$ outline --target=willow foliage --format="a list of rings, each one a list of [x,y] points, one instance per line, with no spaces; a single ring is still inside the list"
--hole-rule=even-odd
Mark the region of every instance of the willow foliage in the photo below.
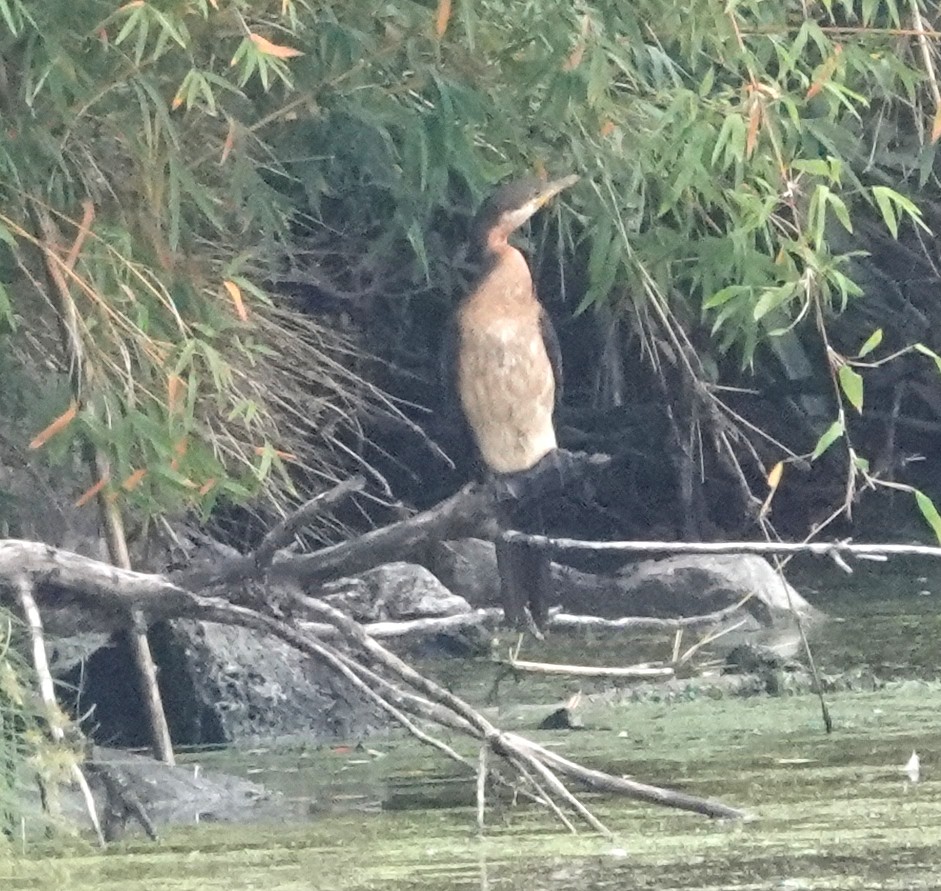
[[[861,292],[854,280],[855,225],[860,216],[879,218],[893,234],[922,225],[918,201],[936,190],[937,85],[933,3],[860,0],[836,3],[691,1],[449,0],[383,3],[316,0],[134,0],[130,3],[0,0],[3,130],[0,134],[0,320],[6,341],[32,379],[62,344],[48,307],[62,305],[49,264],[64,276],[89,359],[73,419],[66,389],[20,409],[34,430],[58,419],[44,448],[61,453],[76,434],[92,440],[112,456],[111,486],[117,496],[145,505],[211,501],[219,492],[246,498],[309,441],[339,449],[335,433],[374,392],[353,374],[343,343],[267,302],[267,289],[304,284],[338,305],[369,310],[373,299],[396,298],[401,325],[418,325],[431,300],[458,290],[454,222],[494,181],[526,167],[584,174],[556,223],[559,243],[584,259],[586,286],[574,310],[605,306],[631,320],[654,363],[668,357],[704,393],[718,381],[707,352],[753,362],[756,346],[805,319],[829,360],[838,415],[825,437],[846,437],[845,411],[863,407],[860,356],[844,356],[828,341],[828,321]],[[691,332],[705,323],[716,335],[710,351],[691,348]],[[326,475],[325,451],[307,449],[306,459]],[[937,361],[937,345],[919,345],[925,362]]]

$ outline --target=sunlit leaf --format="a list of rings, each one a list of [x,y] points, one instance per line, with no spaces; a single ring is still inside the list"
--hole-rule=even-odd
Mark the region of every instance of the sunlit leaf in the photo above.
[[[864,394],[863,377],[848,364],[840,365],[838,372],[838,378],[841,389],[848,400],[858,412],[862,413]]]
[[[770,489],[775,490],[780,483],[783,473],[784,465],[784,461],[778,461],[772,468],[767,477],[767,483]]]
[[[883,328],[877,328],[863,344],[858,353],[858,357],[862,358],[866,356],[881,344],[883,337]]]
[[[941,355],[940,355],[925,345],[917,342],[913,347],[914,350],[932,359],[935,363],[940,373],[941,371]]]
[[[757,97],[753,99],[749,112],[749,117],[746,137],[745,152],[745,158],[751,158],[758,139],[759,129],[762,118],[762,106]]]
[[[236,282],[229,280],[224,280],[223,284],[226,290],[229,294],[235,307],[236,313],[239,319],[244,322],[248,320],[248,313],[243,300],[241,290]]]
[[[925,519],[931,527],[935,534],[940,546],[941,544],[941,515],[934,503],[929,497],[919,490],[914,490],[915,499],[919,509]]]
[[[250,39],[262,54],[274,57],[280,59],[285,59],[292,58],[304,55],[305,54],[301,51],[291,47],[275,44],[258,34],[252,33]]]

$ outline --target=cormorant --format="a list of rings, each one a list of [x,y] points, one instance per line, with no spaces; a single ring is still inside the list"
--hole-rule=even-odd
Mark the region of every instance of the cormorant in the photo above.
[[[509,236],[558,193],[578,180],[575,175],[547,182],[529,178],[502,185],[481,207],[474,221],[474,247],[479,251],[482,267],[475,284],[457,308],[445,351],[445,373],[487,470],[505,483],[530,470],[557,448],[553,414],[562,390],[561,358],[558,341],[549,316],[537,298],[529,267],[522,253],[508,242]],[[549,583],[549,561],[533,548],[521,543],[511,544],[501,539],[496,545],[506,617],[517,624],[524,624],[526,603],[538,629],[542,627],[548,611],[544,593]],[[502,525],[521,525],[519,512],[504,503]],[[504,491],[514,492],[510,484]]]

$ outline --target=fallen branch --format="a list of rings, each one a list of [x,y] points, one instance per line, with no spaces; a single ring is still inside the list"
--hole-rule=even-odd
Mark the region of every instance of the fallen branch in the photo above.
[[[242,605],[190,591],[158,575],[127,570],[34,542],[0,540],[0,580],[27,579],[44,606],[76,605],[89,611],[122,616],[127,623],[139,612],[150,620],[182,617],[244,627],[278,638],[343,675],[412,733],[417,731],[426,743],[432,739],[404,715],[404,711],[452,728],[478,740],[515,768],[525,790],[556,809],[563,805],[571,809],[596,830],[607,831],[555,776],[556,771],[597,788],[606,781],[608,791],[714,816],[741,817],[741,810],[642,784],[632,784],[559,758],[548,750],[515,734],[504,733],[459,697],[425,677],[370,637],[364,628],[329,605],[297,591],[289,595],[298,610],[338,629],[349,652],[341,652],[304,629]],[[441,752],[468,763],[444,743],[434,743]]]
[[[364,571],[382,563],[402,559],[416,548],[437,540],[485,535],[485,527],[493,521],[493,496],[488,487],[471,484],[429,510],[393,524],[374,530],[356,538],[306,555],[286,557],[275,561],[268,574],[271,580],[307,584]]]
[[[684,629],[693,629],[717,624],[740,612],[744,602],[740,602],[710,613],[696,616],[675,618],[642,617],[626,617],[611,619],[595,616],[556,613],[550,617],[549,627],[554,630],[579,629],[621,631],[625,630],[638,631],[668,631]]]
[[[200,589],[216,585],[231,584],[258,577],[268,569],[278,551],[291,543],[297,534],[328,508],[334,506],[352,494],[361,491],[365,485],[364,477],[357,475],[312,498],[268,531],[257,548],[252,553],[227,560],[220,566],[208,569],[200,568],[180,573],[177,577],[181,584],[192,589]]]
[[[675,672],[672,667],[641,665],[622,667],[614,667],[571,665],[526,661],[512,658],[508,660],[498,660],[498,664],[504,665],[517,671],[544,674],[555,674],[579,677],[634,679],[668,678],[673,677]]]
[[[848,541],[826,542],[755,542],[751,541],[729,542],[605,541],[594,541],[533,535],[509,531],[505,535],[511,540],[523,540],[556,553],[576,551],[639,553],[654,554],[734,554],[783,555],[806,554],[833,558],[842,555],[850,555],[862,559],[882,561],[891,556],[922,556],[941,558],[941,547],[936,546],[887,543],[858,544]]]

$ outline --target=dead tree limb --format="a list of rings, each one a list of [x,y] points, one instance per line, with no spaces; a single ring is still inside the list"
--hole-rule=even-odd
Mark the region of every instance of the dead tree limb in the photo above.
[[[388,712],[399,721],[404,711],[459,730],[483,743],[517,770],[522,782],[528,774],[538,781],[525,790],[554,804],[570,808],[595,829],[605,829],[555,776],[559,771],[580,782],[600,783],[605,774],[587,770],[563,759],[562,768],[557,767],[557,756],[537,744],[503,731],[454,694],[424,676],[368,636],[363,627],[326,604],[297,591],[290,596],[310,614],[338,629],[352,654],[343,653],[304,630],[298,629],[275,617],[236,603],[190,591],[158,575],[126,570],[30,541],[0,541],[0,581],[23,577],[33,585],[38,600],[48,608],[70,604],[98,613],[123,616],[126,622],[137,612],[152,620],[182,617],[240,626],[279,638],[298,650],[314,658],[384,700]],[[638,784],[625,783],[612,776],[610,790],[621,794],[714,816],[741,817],[743,812],[725,805]],[[397,699],[386,694],[392,685],[403,689]],[[369,671],[383,678],[383,684],[371,684]],[[526,766],[527,774],[518,771],[520,765]]]
[[[179,573],[176,577],[179,582],[190,589],[201,589],[216,585],[231,584],[260,576],[269,568],[277,552],[291,543],[295,536],[326,510],[338,504],[354,493],[361,491],[365,485],[364,477],[356,475],[307,501],[266,533],[258,547],[251,553],[225,561],[221,566],[207,569],[200,568]]]
[[[850,555],[860,559],[883,561],[891,556],[921,556],[941,558],[941,547],[915,544],[880,543],[862,544],[849,541],[819,542],[764,542],[748,541],[726,542],[614,541],[594,541],[533,535],[517,532],[510,532],[505,535],[512,540],[525,540],[555,553],[575,551],[657,554],[728,554],[787,555],[806,554],[833,558],[840,555]]]
[[[288,557],[273,564],[269,573],[271,580],[310,584],[330,578],[358,573],[385,562],[403,559],[403,555],[436,540],[473,536],[493,537],[486,532],[487,525],[493,521],[493,496],[488,486],[471,484],[433,508],[402,521],[374,530],[356,538],[306,555]]]
[[[54,685],[46,654],[42,620],[33,593],[33,584],[25,577],[11,579],[17,602],[29,630],[34,668],[37,674],[40,694],[46,714],[50,737],[59,744],[65,740],[65,733],[60,718],[61,714],[55,698]],[[71,761],[70,766],[70,775],[81,791],[91,823],[101,847],[105,847],[105,840],[99,820],[93,796],[85,776],[77,762]]]

